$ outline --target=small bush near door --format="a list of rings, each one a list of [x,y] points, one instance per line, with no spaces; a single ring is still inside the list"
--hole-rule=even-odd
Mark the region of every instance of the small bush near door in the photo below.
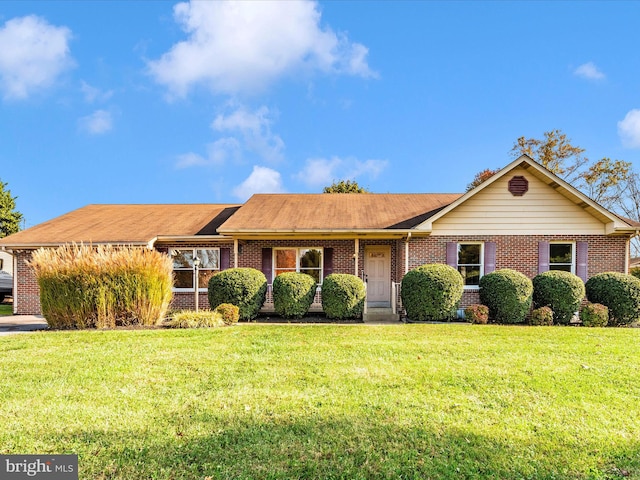
[[[286,318],[302,318],[307,314],[313,302],[317,286],[315,279],[309,275],[303,273],[293,272],[286,272],[277,276],[273,282],[273,292],[274,308],[276,313]]]
[[[579,316],[583,326],[588,327],[603,327],[607,326],[609,319],[609,311],[607,307],[601,304],[595,303],[591,303],[584,306],[580,311]]]
[[[478,304],[474,304],[469,306],[464,309],[464,317],[469,323],[478,324],[487,324],[489,316],[489,310],[487,306]]]
[[[553,321],[554,313],[552,309],[548,306],[544,306],[533,310],[530,316],[530,324],[534,326],[549,326],[553,325]]]
[[[324,278],[322,286],[322,304],[323,310],[328,318],[337,320],[348,319],[361,318],[364,310],[364,305],[366,297],[366,291],[365,286],[361,279],[353,275],[347,274],[331,274]]]
[[[450,266],[442,264],[426,264],[418,267],[408,272],[402,280],[401,295],[403,305],[410,320],[415,321],[435,321],[450,320],[456,317],[457,307],[462,297],[464,286],[462,277],[458,271]]]

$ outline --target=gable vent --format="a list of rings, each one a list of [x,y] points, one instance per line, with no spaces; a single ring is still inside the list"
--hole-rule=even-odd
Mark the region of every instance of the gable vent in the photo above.
[[[527,179],[523,176],[514,176],[508,183],[508,189],[510,193],[514,196],[523,196],[528,190],[528,183]]]

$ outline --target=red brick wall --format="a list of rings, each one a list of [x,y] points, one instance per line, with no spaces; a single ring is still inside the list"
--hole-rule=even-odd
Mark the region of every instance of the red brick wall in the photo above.
[[[496,243],[496,269],[509,268],[516,270],[531,278],[538,274],[538,242],[543,241],[562,241],[571,242],[584,241],[588,242],[588,277],[607,271],[612,271],[625,273],[626,251],[627,238],[621,237],[609,237],[602,235],[579,235],[573,236],[553,235],[505,236],[433,236],[410,239],[409,269],[428,263],[446,263],[446,242],[492,241]],[[461,303],[462,308],[474,303],[479,303],[479,296],[477,290],[466,290]]]
[[[31,258],[32,251],[20,251],[15,253],[16,257],[16,266],[17,270],[14,274],[17,279],[17,292],[14,292],[14,308],[17,314],[26,315],[41,314],[39,287],[32,268],[28,266],[26,262]]]

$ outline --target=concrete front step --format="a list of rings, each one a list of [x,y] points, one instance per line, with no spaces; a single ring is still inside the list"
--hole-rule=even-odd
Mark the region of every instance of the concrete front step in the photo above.
[[[374,322],[398,322],[400,319],[400,315],[397,313],[393,313],[392,308],[368,308],[366,313],[363,316],[363,322],[367,323]]]

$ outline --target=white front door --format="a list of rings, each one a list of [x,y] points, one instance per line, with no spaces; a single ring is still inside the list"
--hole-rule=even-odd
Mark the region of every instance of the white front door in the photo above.
[[[391,265],[391,251],[389,246],[365,246],[365,280],[367,283],[367,303],[369,306],[390,307],[391,281],[390,271]]]

